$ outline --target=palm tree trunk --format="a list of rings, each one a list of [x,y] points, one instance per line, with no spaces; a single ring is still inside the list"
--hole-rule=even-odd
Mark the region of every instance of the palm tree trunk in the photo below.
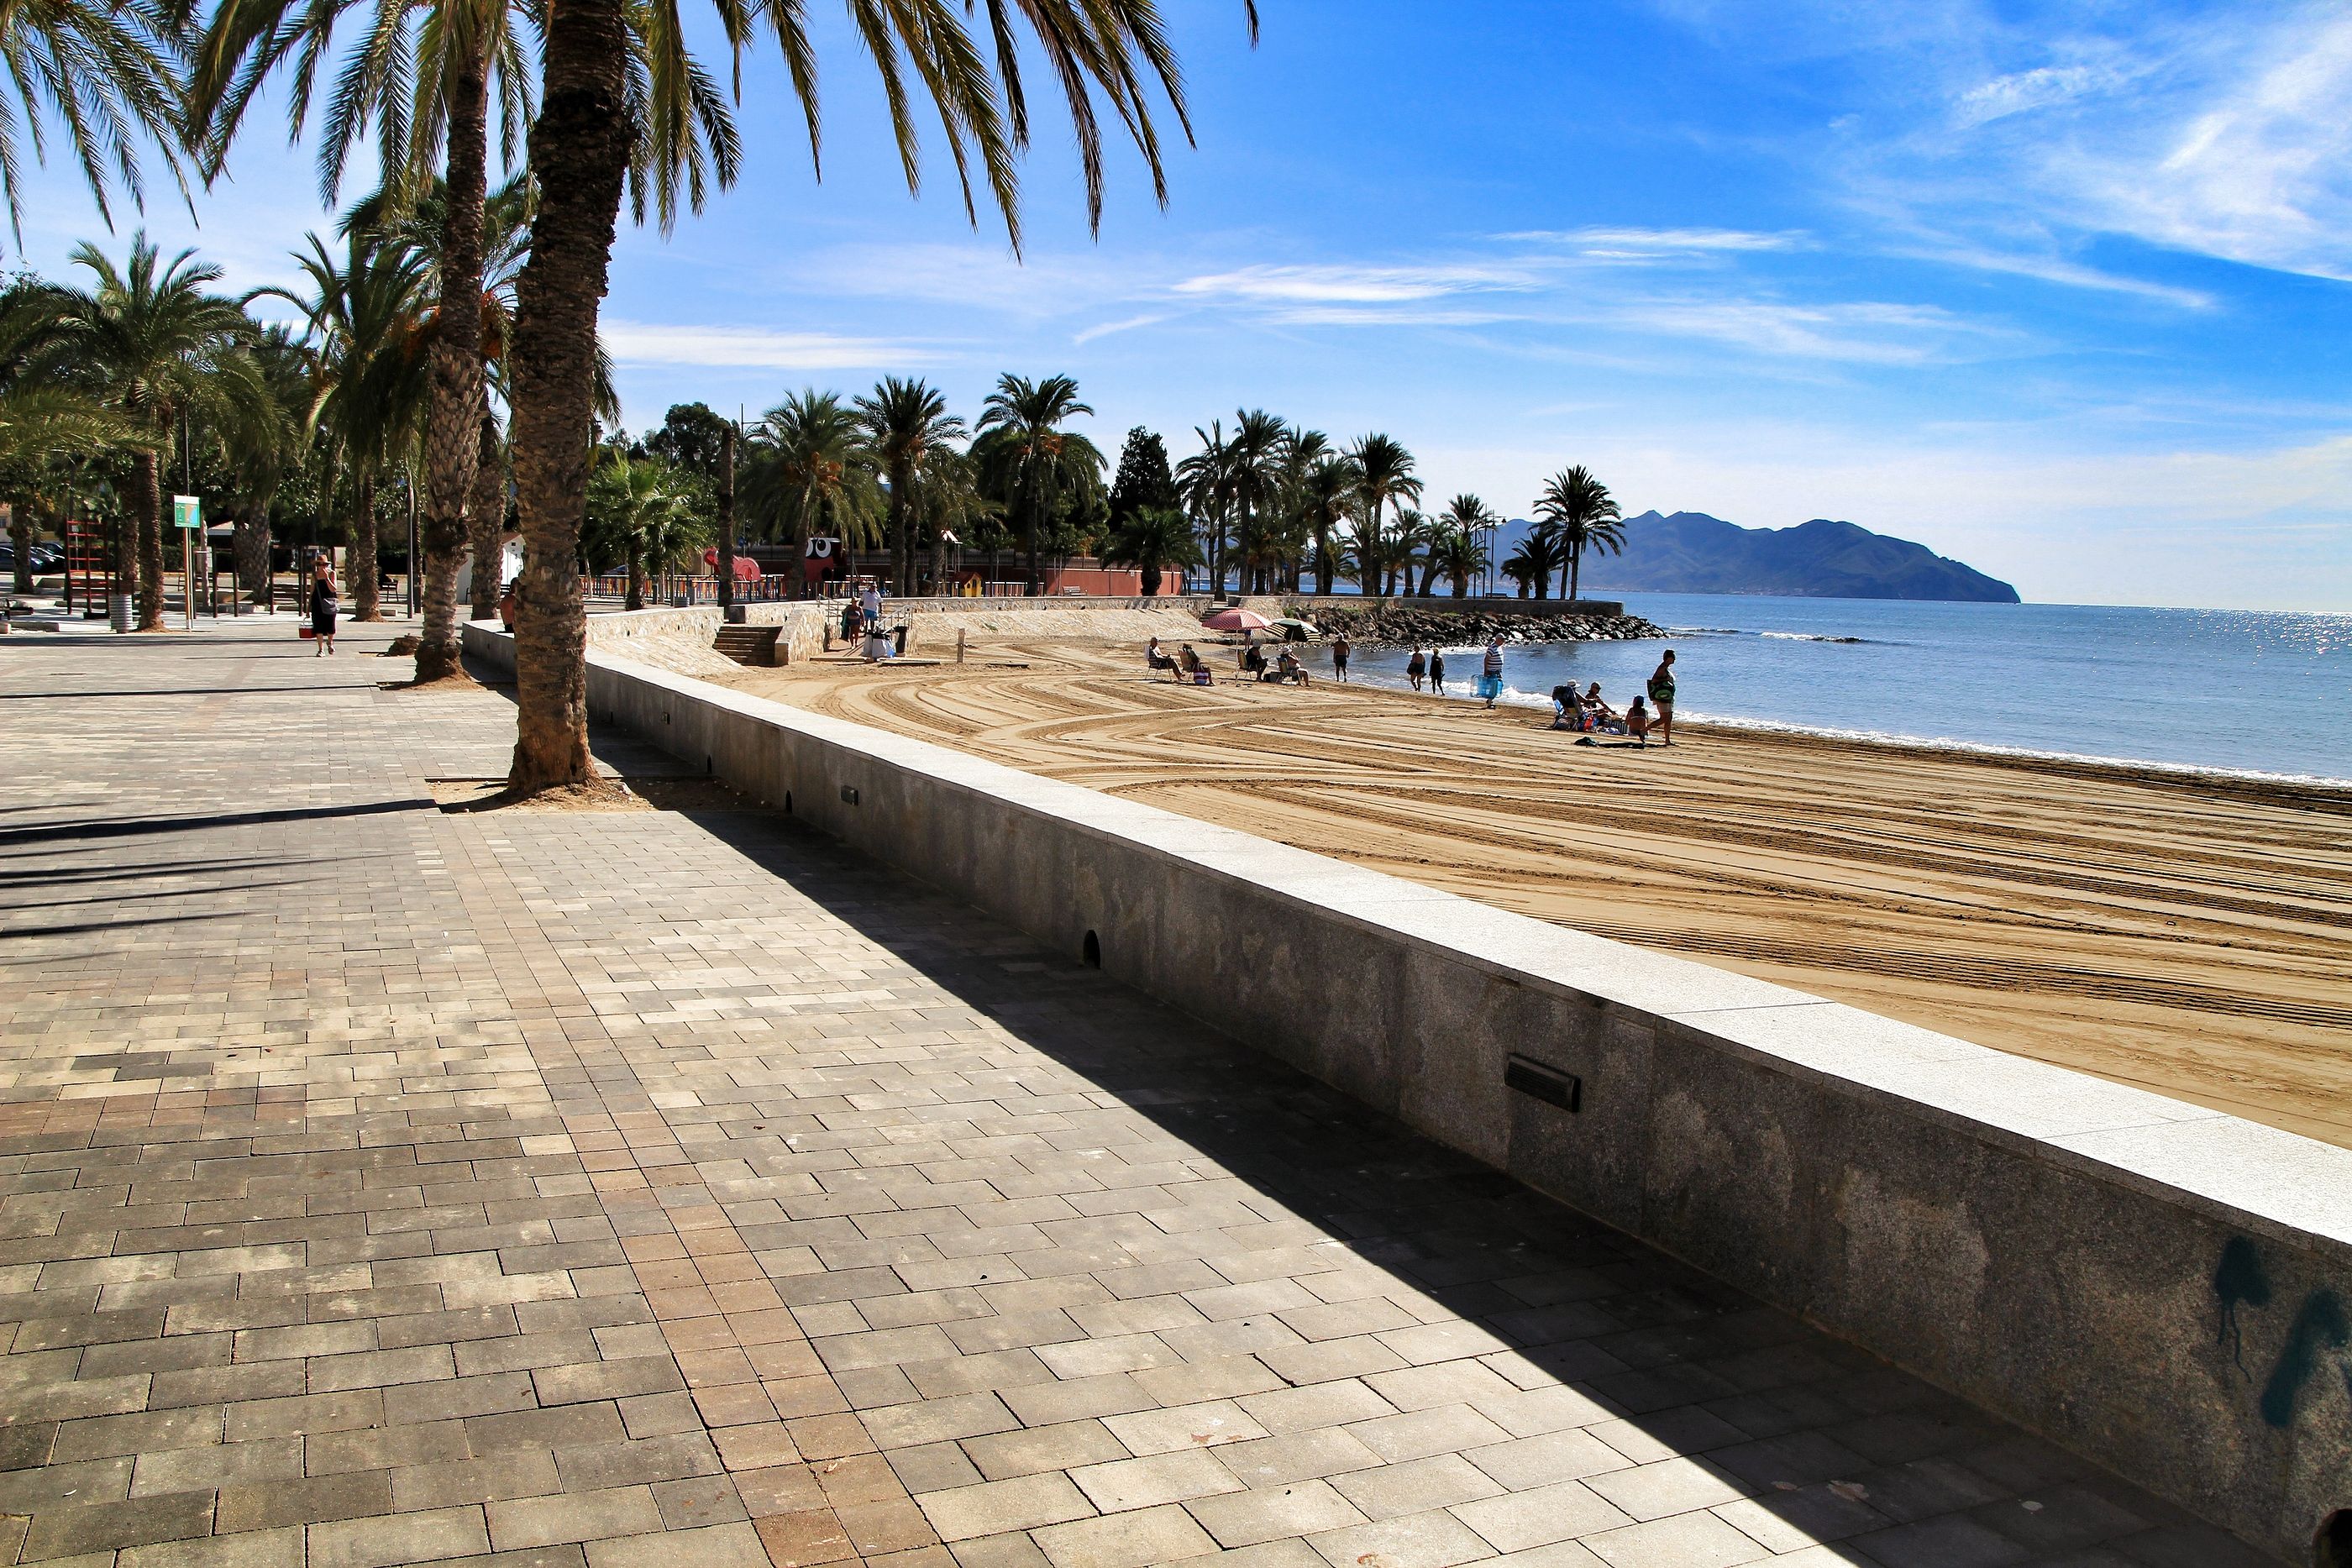
[[[138,630],[163,631],[161,463],[158,452],[151,447],[139,449],[133,465],[131,528],[135,530]]]
[[[29,509],[21,501],[10,508],[8,533],[14,555],[13,592],[28,595],[33,591],[33,578],[30,553],[32,539],[32,526]]]
[[[495,417],[484,409],[481,414],[473,487],[467,516],[473,566],[471,583],[471,616],[478,621],[495,619],[503,567],[503,538],[506,507],[505,476],[499,446],[499,432]]]
[[[431,395],[425,442],[425,513],[420,539],[425,559],[425,591],[415,679],[425,682],[459,674],[461,653],[456,611],[456,582],[479,454],[478,426],[484,409],[483,373],[479,350],[487,164],[488,41],[477,34],[448,85],[446,209],[440,245],[440,296],[430,354]]]
[[[726,609],[733,604],[735,591],[735,425],[729,422],[723,432],[715,502],[717,532],[718,600],[724,620]]]
[[[380,551],[374,506],[374,479],[365,475],[354,479],[355,511],[348,546],[346,572],[352,599],[354,622],[379,622],[383,619],[379,602]]]
[[[541,110],[530,137],[530,162],[541,191],[530,256],[520,277],[511,423],[514,466],[526,557],[517,604],[517,743],[509,778],[511,788],[530,790],[593,778],[588,748],[584,611],[576,568],[593,434],[599,302],[607,288],[610,254],[632,140],[624,91],[628,35],[621,0],[567,0],[551,8],[545,38]]]
[[[1318,596],[1329,596],[1332,591],[1334,580],[1334,563],[1332,559],[1328,529],[1327,526],[1316,531],[1316,570]]]
[[[238,590],[249,602],[259,601],[268,584],[270,545],[268,499],[257,501],[250,514],[236,517],[233,538],[233,556]]]
[[[641,537],[633,530],[628,539],[625,567],[627,581],[624,609],[632,612],[645,609],[646,577]]]
[[[1581,546],[1571,546],[1568,560],[1567,601],[1572,602],[1577,599],[1580,581]]]

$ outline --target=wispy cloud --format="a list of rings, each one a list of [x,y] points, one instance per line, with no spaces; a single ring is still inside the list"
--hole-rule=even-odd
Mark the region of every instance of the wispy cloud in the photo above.
[[[616,360],[625,364],[660,364],[761,369],[804,372],[928,364],[946,357],[934,346],[887,340],[700,325],[667,325],[606,319],[600,333]]]
[[[1716,228],[1660,228],[1596,227],[1561,231],[1526,231],[1496,236],[1500,240],[1542,246],[1559,253],[1598,261],[1648,261],[1792,249],[1805,243],[1805,236],[1792,233],[1772,233]]]
[[[2007,335],[1936,307],[1871,301],[1803,305],[1761,300],[1690,298],[1629,301],[1615,313],[1618,323],[1664,333],[1705,339],[1774,357],[1895,365],[1918,364],[1952,356],[1955,344],[1964,340],[1986,340]]]
[[[1163,314],[1147,313],[1099,324],[1081,330],[1074,335],[1071,340],[1073,346],[1080,346],[1101,338],[1157,324],[1168,319]]]
[[[2108,68],[2081,64],[2040,67],[1984,81],[1959,93],[1954,110],[1955,122],[1964,127],[1972,127],[2028,111],[2067,103],[2121,85],[2128,75]]]
[[[1232,298],[1265,303],[1334,305],[1376,305],[1423,300],[1464,293],[1531,288],[1538,279],[1525,267],[1491,264],[1454,264],[1425,266],[1259,266],[1184,278],[1174,285],[1171,292],[1183,297]]]

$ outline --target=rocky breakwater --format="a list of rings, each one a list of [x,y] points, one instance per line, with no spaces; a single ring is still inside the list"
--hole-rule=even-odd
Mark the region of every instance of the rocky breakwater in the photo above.
[[[1665,637],[1665,630],[1640,617],[1629,615],[1581,616],[1520,614],[1481,609],[1446,610],[1375,602],[1359,608],[1335,606],[1326,603],[1300,612],[1328,636],[1341,634],[1363,643],[1454,645],[1483,643],[1492,637],[1506,643],[1645,639]]]

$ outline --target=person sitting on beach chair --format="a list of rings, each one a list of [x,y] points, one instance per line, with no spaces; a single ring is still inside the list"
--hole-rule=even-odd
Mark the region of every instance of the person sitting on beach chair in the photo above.
[[[1182,643],[1177,659],[1181,676],[1197,685],[1213,685],[1213,676],[1207,665],[1202,662],[1191,643]]]
[[[1154,672],[1166,671],[1173,680],[1178,674],[1178,662],[1162,651],[1159,637],[1152,636],[1146,650],[1148,668]]]
[[[1253,643],[1239,656],[1239,665],[1245,674],[1262,682],[1267,679],[1267,661],[1262,649]]]
[[[1308,680],[1307,673],[1295,654],[1286,648],[1279,655],[1276,671],[1274,677],[1277,682],[1305,685]]]

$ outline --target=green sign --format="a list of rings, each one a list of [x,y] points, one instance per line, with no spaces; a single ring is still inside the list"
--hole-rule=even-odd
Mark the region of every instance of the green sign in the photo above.
[[[174,496],[173,499],[173,517],[177,527],[184,529],[197,529],[203,527],[199,497],[186,496]]]

